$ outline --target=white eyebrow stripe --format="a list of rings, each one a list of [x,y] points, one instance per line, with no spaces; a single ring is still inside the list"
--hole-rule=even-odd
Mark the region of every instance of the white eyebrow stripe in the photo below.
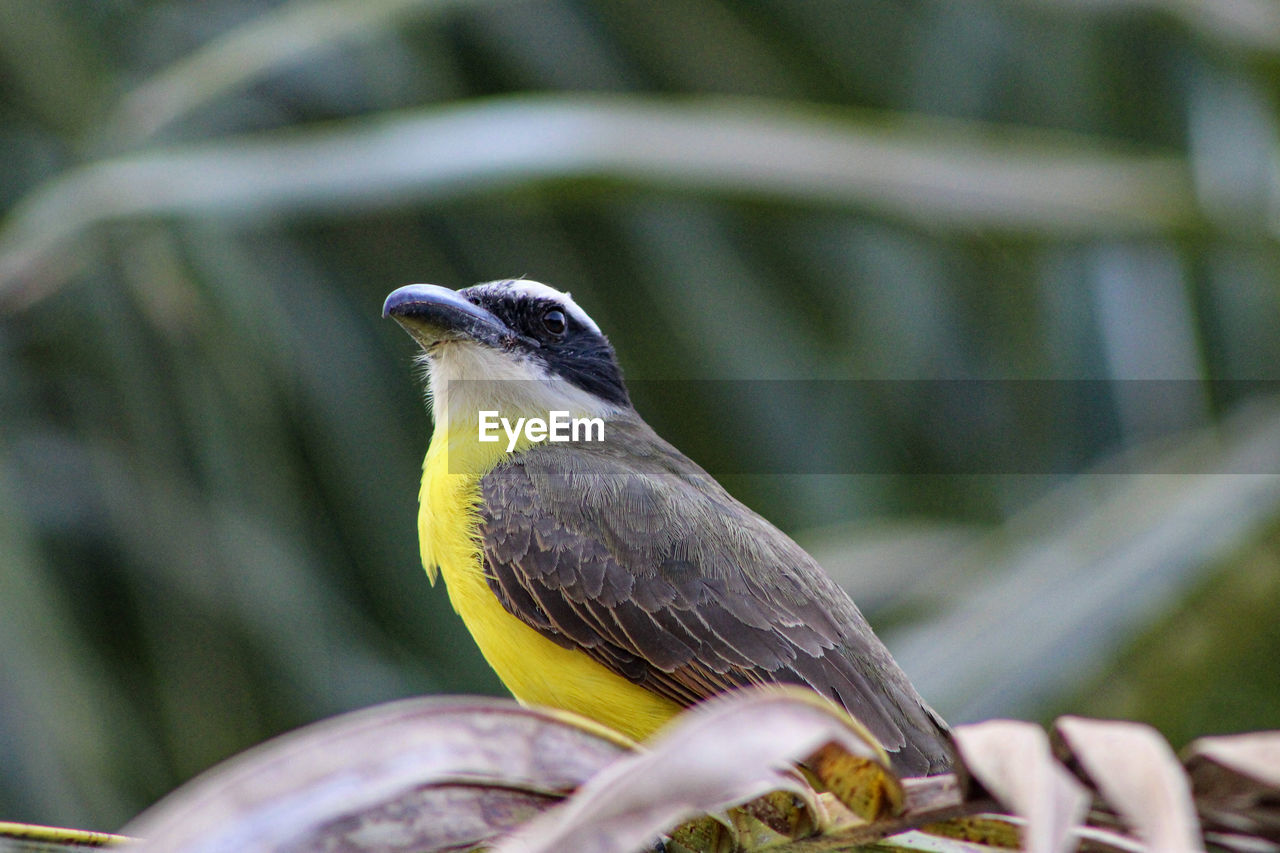
[[[599,335],[603,334],[599,327],[573,299],[569,293],[560,291],[540,282],[522,279],[515,280],[501,280],[485,283],[488,285],[504,287],[510,292],[536,299],[548,299],[558,302],[579,323]]]

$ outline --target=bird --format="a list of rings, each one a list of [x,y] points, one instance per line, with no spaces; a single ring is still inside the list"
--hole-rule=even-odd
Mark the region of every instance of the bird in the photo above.
[[[418,520],[421,559],[432,585],[442,576],[452,605],[491,667],[519,702],[573,711],[642,741],[686,707],[736,688],[777,683],[807,686],[847,710],[877,738],[900,776],[946,773],[953,762],[946,723],[919,695],[847,593],[790,537],[728,493],[712,476],[649,428],[630,400],[615,350],[599,327],[567,292],[524,278],[485,282],[458,290],[425,283],[399,287],[386,297],[382,315],[393,319],[419,344],[434,427],[423,464]]]

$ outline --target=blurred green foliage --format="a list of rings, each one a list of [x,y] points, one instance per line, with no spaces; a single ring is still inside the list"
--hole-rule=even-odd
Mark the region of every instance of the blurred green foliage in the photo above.
[[[1207,0],[840,2],[303,0],[12,0],[0,5],[0,302],[0,780],[0,818],[111,829],[194,773],[275,733],[339,711],[418,692],[499,691],[438,589],[425,584],[414,543],[416,479],[429,428],[407,338],[378,318],[382,297],[396,285],[423,280],[453,286],[523,274],[571,291],[612,336],[628,376],[639,379],[1175,379],[1193,390],[1153,407],[1134,407],[1118,384],[1102,420],[1075,416],[1052,429],[1028,418],[1043,458],[1094,459],[1174,431],[1208,432],[1245,400],[1243,386],[1199,386],[1205,379],[1280,379],[1280,247],[1276,241],[1280,10],[1267,0],[1234,4],[1235,18]],[[864,423],[814,425],[747,393],[725,412],[655,393],[636,402],[678,447],[718,434],[742,474],[724,479],[741,498],[789,530],[863,519],[924,518],[877,563],[885,610],[927,625],[973,578],[941,571],[925,607],[895,606],[893,578],[918,578],[919,543],[958,524],[997,530],[1066,476],[968,476],[967,445],[944,418],[885,435]],[[1158,630],[1178,634],[1184,609],[1207,612],[1192,671],[1161,642],[1136,645],[1121,664],[1055,684],[1057,709],[1158,715],[1150,703],[1186,709],[1172,735],[1279,724],[1278,637],[1255,626],[1277,607],[1277,540],[1248,527],[1191,578],[1201,589]],[[758,454],[836,455],[844,445],[903,446],[937,475],[751,475]],[[869,526],[837,537],[848,554],[896,533]],[[1059,517],[1039,519],[1028,541],[1053,538]],[[1258,498],[1260,517],[1280,516],[1274,489]],[[1126,541],[1122,506],[1106,536]],[[1048,713],[1007,700],[1008,715]],[[1137,611],[1130,634],[1157,617]]]
[[[1141,719],[1158,725],[1176,745],[1183,746],[1202,734],[1248,725],[1277,727],[1276,649],[1280,649],[1280,622],[1275,617],[1280,600],[1280,529],[1272,529],[1260,540],[1229,559],[1120,654],[1112,670],[1081,689],[1073,707],[1082,713],[1115,718]]]

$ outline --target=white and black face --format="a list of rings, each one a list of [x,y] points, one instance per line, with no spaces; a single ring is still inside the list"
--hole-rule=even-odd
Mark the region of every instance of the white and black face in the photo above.
[[[480,284],[458,291],[431,285],[412,285],[395,290],[386,300],[383,314],[397,320],[424,348],[431,385],[437,396],[445,383],[457,380],[501,381],[511,383],[533,383],[519,392],[520,398],[543,397],[524,400],[519,408],[565,408],[596,413],[631,407],[614,351],[594,321],[567,294],[535,281],[507,280]],[[492,389],[495,396],[510,398],[517,393],[515,385]]]

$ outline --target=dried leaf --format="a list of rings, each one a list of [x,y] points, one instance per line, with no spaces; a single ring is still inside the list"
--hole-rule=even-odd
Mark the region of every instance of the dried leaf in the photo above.
[[[1056,853],[1075,849],[1074,831],[1082,822],[1089,803],[1089,795],[1069,772],[1052,758],[1046,733],[1036,724],[1005,720],[995,720],[956,728],[953,736],[965,768],[976,781],[1016,815],[1025,819],[1024,842],[1028,853]]]
[[[737,831],[738,843],[746,849],[753,849],[781,841],[811,836],[820,829],[820,821],[816,819],[820,812],[814,808],[815,798],[798,796],[788,791],[775,791],[728,810],[728,818]]]
[[[1208,737],[1202,737],[1192,742],[1186,749],[1188,770],[1193,771],[1211,764],[1229,771],[1249,783],[1260,793],[1264,792],[1274,796],[1280,796],[1280,731],[1267,731],[1239,735]]]
[[[923,831],[913,830],[882,839],[873,844],[857,848],[859,850],[876,850],[909,851],[913,853],[995,853],[1000,849],[971,841],[928,834]]]
[[[686,713],[649,743],[651,750],[622,758],[586,783],[571,800],[531,822],[497,847],[498,853],[536,853],[571,850],[581,853],[613,853],[643,848],[664,831],[691,817],[718,812],[780,790],[808,799],[813,794],[789,768],[831,743],[855,756],[888,764],[882,750],[869,735],[830,703],[808,690],[773,687],[739,691],[705,703]],[[817,821],[817,806],[809,807]]]
[[[901,811],[904,800],[903,784],[878,761],[851,754],[833,744],[823,748],[806,762],[806,767],[827,791],[832,793],[857,816],[867,821],[872,821]]]
[[[131,822],[125,831],[145,840],[141,851],[291,851],[329,849],[377,851],[457,849],[477,844],[522,823],[629,750],[630,742],[593,722],[567,714],[523,708],[510,701],[487,699],[448,700],[433,698],[391,703],[329,720],[276,739],[219,766],[175,792]]]
[[[817,832],[820,824],[817,818],[824,814],[815,797],[802,797],[788,791],[775,791],[718,814],[699,817],[684,823],[669,833],[670,839],[678,845],[676,849],[708,853],[728,853],[741,850],[753,850],[777,845],[792,839],[808,837]],[[795,775],[796,784],[804,788],[803,776]]]
[[[949,773],[926,777],[918,777],[901,780],[904,793],[904,811],[913,814],[921,814],[928,813],[945,816],[947,812],[957,811],[964,803],[965,799],[960,785],[960,781],[954,773]]]
[[[1215,842],[1231,849],[1240,849],[1245,840],[1249,842],[1243,849],[1257,849],[1255,839],[1235,840],[1222,836],[1223,831],[1232,835],[1242,833],[1267,839],[1280,846],[1280,732],[1273,731],[1229,736],[1197,738],[1186,750],[1186,764],[1197,805],[1204,823],[1215,828],[1212,837]]]
[[[1086,719],[1067,715],[1057,720],[1054,729],[1106,802],[1115,809],[1126,825],[1154,850],[1182,853],[1204,850],[1189,784],[1181,765],[1165,740],[1151,727],[1140,723]]]
[[[1150,853],[1157,848],[1150,847],[1144,843],[1120,832],[1093,826],[1082,826],[1077,828],[1076,833],[1081,843],[1081,850],[1085,853]]]
[[[272,848],[278,853],[314,853],[319,850],[349,853],[368,851],[451,851],[469,849],[526,822],[558,801],[561,797],[487,785],[445,785],[428,786],[376,807],[323,824],[319,829]]]
[[[726,825],[722,820],[709,816],[696,818],[681,825],[670,833],[669,851],[690,851],[690,853],[733,853],[738,847],[736,830]]]
[[[934,835],[995,847],[1010,849],[1020,849],[1022,842],[1022,823],[999,815],[972,815],[920,827],[921,831]]]

